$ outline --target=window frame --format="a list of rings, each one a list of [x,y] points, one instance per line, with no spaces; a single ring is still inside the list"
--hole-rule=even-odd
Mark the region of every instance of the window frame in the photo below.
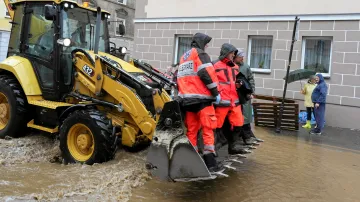
[[[121,20],[123,23],[123,24],[125,27],[126,29],[126,19],[120,17],[119,18],[115,12],[115,24],[114,28],[115,36],[124,36],[122,35],[117,34],[117,30],[119,26],[118,25],[120,24],[118,24]]]
[[[127,5],[127,0],[123,0],[123,3],[119,2],[119,0],[117,0],[117,2],[118,4]]]
[[[193,35],[189,34],[176,34],[175,37],[175,44],[174,57],[173,64],[176,64],[179,58],[178,59],[179,45],[179,40],[181,37],[185,37],[192,38]]]
[[[11,18],[9,9],[5,6],[5,18]]]
[[[259,73],[271,73],[271,67],[273,47],[273,40],[274,42],[273,36],[265,35],[255,35],[253,36],[248,36],[248,46],[246,62],[249,66],[250,67],[252,72]],[[269,69],[253,68],[252,69],[250,65],[251,57],[251,53],[252,39],[255,39],[253,38],[264,39],[271,39],[272,41],[271,46],[270,65]]]
[[[333,49],[333,38],[330,36],[303,36],[302,39],[302,46],[301,65],[301,69],[304,69],[305,58],[306,42],[307,39],[319,40],[320,39],[330,40],[331,41],[330,48],[329,71],[329,73],[324,73],[318,72],[316,73],[321,73],[324,78],[330,78],[331,76],[332,59]]]

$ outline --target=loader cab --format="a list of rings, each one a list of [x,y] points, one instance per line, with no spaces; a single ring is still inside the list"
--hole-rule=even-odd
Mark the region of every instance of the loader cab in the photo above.
[[[73,79],[73,65],[71,51],[78,48],[86,50],[93,50],[95,42],[95,29],[97,13],[96,10],[85,8],[73,2],[64,1],[59,4],[49,1],[45,2],[29,1],[23,1],[12,5],[14,12],[14,19],[9,44],[8,56],[18,55],[29,60],[36,74],[38,82],[41,88],[43,97],[48,100],[60,101],[62,97],[72,89]],[[110,17],[108,13],[102,11],[99,46],[99,51],[104,52],[110,52],[108,26],[107,19]]]

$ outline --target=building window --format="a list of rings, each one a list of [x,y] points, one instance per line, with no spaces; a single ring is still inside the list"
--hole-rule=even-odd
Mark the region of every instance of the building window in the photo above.
[[[182,56],[185,52],[191,49],[192,36],[190,35],[177,35],[176,37],[175,54],[174,64],[179,63]]]
[[[7,8],[5,8],[5,16],[6,18],[10,18],[10,14]]]
[[[118,0],[116,1],[120,4],[122,4],[126,5],[127,1],[128,0]]]
[[[116,36],[120,36],[119,29],[119,25],[122,24],[126,27],[125,21],[126,23],[125,19],[120,18],[116,17],[115,30],[115,32]]]
[[[304,37],[302,41],[302,65],[301,65],[303,69],[314,70],[315,72],[322,73],[325,77],[329,77],[330,75],[331,61],[332,38],[330,37]]]
[[[272,40],[273,42],[272,36],[250,36],[249,39],[249,44],[248,57],[247,62],[248,60],[248,65],[252,68],[254,72],[271,72],[270,68],[272,53]]]

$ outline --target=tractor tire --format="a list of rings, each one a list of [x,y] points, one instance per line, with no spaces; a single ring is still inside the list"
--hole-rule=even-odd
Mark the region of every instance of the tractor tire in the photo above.
[[[14,76],[8,75],[0,75],[0,138],[4,138],[7,136],[15,138],[17,137],[24,136],[25,134],[27,122],[29,121],[28,105],[26,97],[24,92],[21,86],[15,78]]]
[[[115,135],[112,135],[112,123],[103,113],[95,109],[88,109],[86,110],[79,110],[72,113],[66,118],[60,128],[59,138],[60,140],[60,147],[65,164],[72,163],[84,163],[90,165],[97,163],[101,163],[114,159],[116,147],[114,147]]]

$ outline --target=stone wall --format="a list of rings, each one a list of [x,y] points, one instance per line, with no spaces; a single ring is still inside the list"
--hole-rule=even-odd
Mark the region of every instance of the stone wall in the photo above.
[[[262,73],[255,73],[256,83],[256,92],[259,94],[281,96],[284,83],[283,78],[286,73],[287,59],[288,61],[293,26],[293,22],[283,21],[275,22],[273,21],[269,22],[187,22],[165,23],[135,23],[135,44],[136,48],[135,57],[145,60],[157,67],[164,69],[174,62],[175,42],[175,35],[190,34],[201,32],[210,35],[213,39],[207,51],[213,60],[219,55],[221,45],[224,43],[230,43],[239,48],[243,48],[247,50],[249,36],[260,35],[272,36],[273,40],[272,51],[271,72],[266,74]],[[300,32],[299,40],[295,43],[292,61],[291,69],[296,69],[301,68],[302,50],[302,37],[323,36],[332,38],[332,46],[331,71],[330,78],[326,79],[329,87],[328,103],[360,107],[360,54],[359,49],[360,35],[359,20],[352,21],[302,21],[299,28]],[[300,82],[296,82],[288,85],[287,98],[303,99],[303,95],[300,94]]]

